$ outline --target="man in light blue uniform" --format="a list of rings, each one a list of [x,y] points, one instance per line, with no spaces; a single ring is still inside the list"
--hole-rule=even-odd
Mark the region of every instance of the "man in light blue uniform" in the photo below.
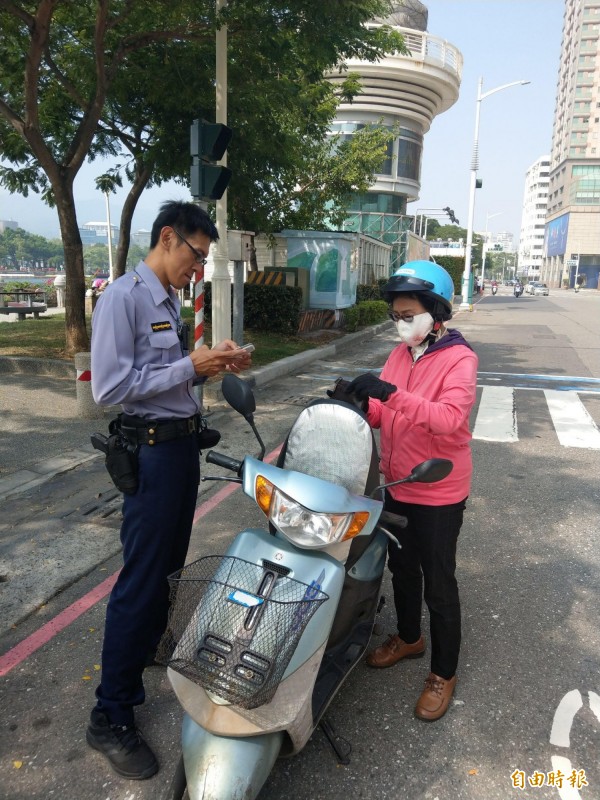
[[[199,409],[192,384],[227,369],[236,372],[250,366],[250,356],[230,340],[188,352],[187,327],[182,324],[176,290],[186,287],[204,264],[212,242],[219,236],[207,213],[193,203],[171,202],[164,203],[152,228],[149,254],[136,268],[109,285],[99,299],[92,321],[92,392],[99,405],[122,404],[122,428],[132,446],[138,449],[138,490],[124,496],[121,536],[124,564],[108,602],[102,658],[102,676],[86,737],[89,744],[105,755],[116,772],[127,779],[145,779],[158,772],[158,762],[134,724],[134,706],[144,703],[143,671],[165,629],[168,611],[168,575],[183,568],[188,548],[200,477],[197,435]]]

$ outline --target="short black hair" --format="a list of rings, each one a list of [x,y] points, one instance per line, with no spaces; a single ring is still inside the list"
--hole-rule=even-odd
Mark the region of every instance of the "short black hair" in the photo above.
[[[436,299],[430,296],[426,292],[397,292],[392,295],[389,305],[392,307],[393,301],[400,296],[416,300],[421,303],[425,310],[435,318],[436,306],[437,302]]]
[[[150,249],[156,248],[162,228],[166,226],[173,227],[183,235],[187,236],[199,232],[203,233],[209,237],[212,243],[219,239],[219,235],[215,225],[205,210],[193,202],[175,201],[166,201],[160,207],[160,211],[153,224],[151,234]]]

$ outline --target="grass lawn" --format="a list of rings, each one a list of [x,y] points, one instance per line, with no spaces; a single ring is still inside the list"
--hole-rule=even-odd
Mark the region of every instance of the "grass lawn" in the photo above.
[[[0,319],[0,356],[12,356],[69,360],[65,352],[64,313],[50,316],[9,323]],[[252,342],[256,348],[252,356],[253,367],[261,366],[339,338],[339,333],[323,332],[316,336],[309,338],[248,330],[244,332],[244,343]],[[183,308],[183,317],[193,324],[193,309]],[[206,325],[206,343],[211,344],[211,327]],[[88,331],[92,330],[88,316]],[[193,348],[193,330],[190,343]]]

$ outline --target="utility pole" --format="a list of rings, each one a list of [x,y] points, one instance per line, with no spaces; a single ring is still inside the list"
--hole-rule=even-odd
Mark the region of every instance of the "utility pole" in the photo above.
[[[216,202],[216,225],[219,235],[213,256],[214,268],[212,279],[212,338],[213,344],[225,339],[231,339],[231,281],[228,268],[227,215],[227,191]],[[216,122],[227,126],[227,26],[223,25],[216,32]],[[218,15],[228,0],[216,0],[216,10]],[[225,151],[220,163],[227,167],[227,155]]]

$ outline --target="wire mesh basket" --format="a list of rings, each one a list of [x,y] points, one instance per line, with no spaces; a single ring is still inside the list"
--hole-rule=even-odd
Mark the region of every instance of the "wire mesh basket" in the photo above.
[[[169,622],[158,648],[157,661],[170,667],[206,689],[242,708],[251,709],[267,703],[272,699],[304,629],[317,609],[328,597],[314,581],[310,586],[287,576],[288,569],[269,563],[261,566],[235,557],[210,556],[196,560],[168,578],[171,588]]]

